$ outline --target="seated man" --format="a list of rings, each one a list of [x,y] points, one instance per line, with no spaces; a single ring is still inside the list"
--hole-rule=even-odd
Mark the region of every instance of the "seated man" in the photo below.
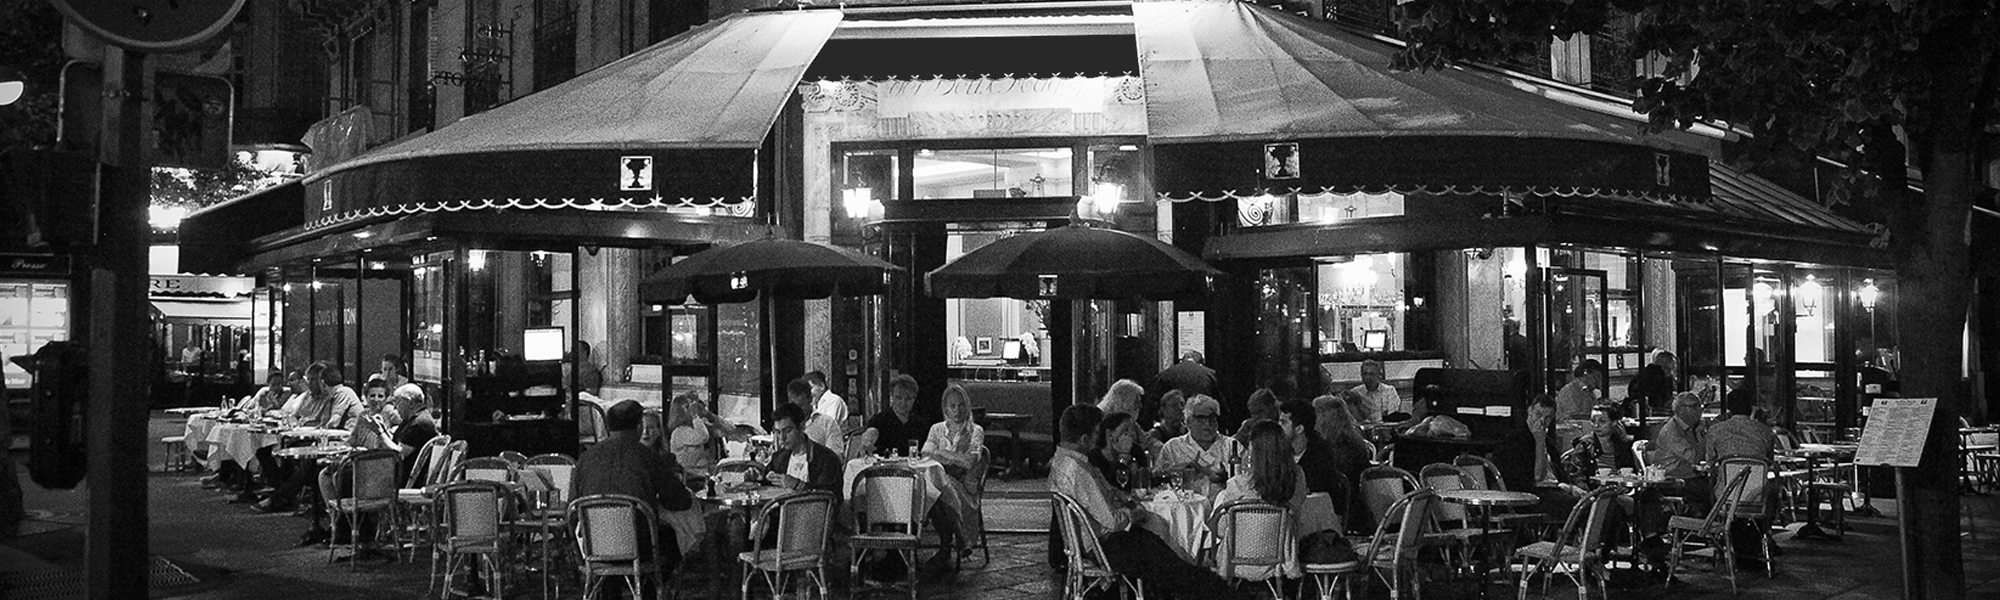
[[[1658,466],[1666,476],[1684,481],[1679,491],[1693,507],[1706,507],[1711,493],[1709,479],[1697,470],[1696,465],[1703,457],[1701,429],[1701,402],[1695,393],[1682,392],[1675,395],[1670,404],[1674,416],[1662,425],[1653,442],[1648,464]]]
[[[889,386],[888,399],[889,410],[878,413],[867,422],[867,429],[862,438],[868,443],[862,454],[906,453],[908,448],[924,441],[929,428],[914,416],[913,407],[919,392],[919,385],[913,377],[905,374],[894,378]]]
[[[1205,395],[1197,395],[1187,401],[1185,412],[1188,433],[1170,440],[1164,444],[1153,466],[1154,472],[1162,474],[1178,474],[1187,488],[1211,494],[1223,484],[1232,473],[1231,469],[1240,467],[1241,449],[1235,440],[1219,432],[1219,402]]]
[[[640,427],[645,410],[637,401],[625,400],[613,405],[605,414],[605,425],[609,436],[585,451],[578,460],[573,475],[573,484],[577,498],[600,494],[623,494],[653,503],[656,513],[686,510],[693,505],[693,496],[683,483],[676,466],[668,455],[653,450],[641,442]],[[675,530],[663,519],[657,533],[663,569],[670,570],[679,563],[681,556]]]
[[[1050,462],[1050,490],[1066,493],[1077,501],[1089,518],[1088,533],[1098,536],[1110,567],[1115,572],[1139,579],[1149,591],[1169,593],[1178,598],[1248,598],[1247,594],[1229,585],[1212,572],[1189,563],[1160,537],[1143,527],[1148,519],[1159,519],[1133,504],[1125,494],[1113,488],[1089,462],[1086,454],[1098,444],[1097,427],[1103,413],[1094,406],[1076,405],[1065,409],[1060,418],[1060,441]]]
[[[801,425],[809,418],[799,404],[785,404],[777,407],[773,412],[771,432],[775,451],[764,469],[772,483],[794,490],[825,491],[839,495],[839,487],[843,477],[843,463],[833,451],[807,438]]]
[[[1711,424],[1706,430],[1702,454],[1713,466],[1725,458],[1748,457],[1770,462],[1778,445],[1776,437],[1768,425],[1754,418],[1756,396],[1747,388],[1741,388],[1726,395],[1724,404],[1730,415],[1727,419]],[[1757,530],[1757,525],[1740,522],[1731,524],[1730,537],[1741,567],[1755,567],[1757,562],[1762,560],[1761,537],[1764,533]],[[1774,501],[1776,486],[1764,485],[1766,506]]]

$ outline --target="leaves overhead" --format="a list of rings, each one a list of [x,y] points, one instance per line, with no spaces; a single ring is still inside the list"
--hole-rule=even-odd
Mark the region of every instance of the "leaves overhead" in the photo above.
[[[1913,148],[1926,143],[1923,107],[1938,85],[1994,86],[1987,78],[1948,82],[1933,81],[1922,60],[1923,45],[1940,26],[1973,26],[1980,44],[2000,43],[1994,32],[1994,10],[1984,2],[1907,3],[1895,0],[1419,0],[1401,5],[1400,23],[1411,45],[1398,58],[1407,67],[1434,69],[1462,62],[1489,60],[1530,50],[1550,38],[1599,31],[1610,18],[1634,20],[1631,40],[1635,56],[1652,56],[1661,69],[1641,82],[1633,108],[1649,116],[1654,129],[1685,127],[1697,122],[1720,121],[1752,133],[1745,148],[1752,157],[1789,152],[1815,153],[1851,164],[1880,164],[1862,157],[1872,133],[1886,128],[1909,135]],[[1994,94],[1987,92],[1980,110],[1991,115]],[[1967,53],[1990,54],[1991,48],[1966,48]]]

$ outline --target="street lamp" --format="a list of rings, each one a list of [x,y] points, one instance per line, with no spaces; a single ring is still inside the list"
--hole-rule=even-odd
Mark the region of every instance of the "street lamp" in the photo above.
[[[20,72],[10,67],[0,66],[0,106],[12,104],[21,98],[25,90],[25,82]]]
[[[849,187],[843,190],[842,205],[848,217],[855,219],[866,219],[873,210],[880,206],[880,202],[874,199],[872,188],[864,185]]]

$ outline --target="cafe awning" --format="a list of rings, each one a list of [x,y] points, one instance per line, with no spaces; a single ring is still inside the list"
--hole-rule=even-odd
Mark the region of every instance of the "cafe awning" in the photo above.
[[[1172,200],[1248,197],[1270,191],[1560,195],[1565,196],[1635,196],[1667,201],[1700,200],[1708,196],[1705,158],[1686,147],[1639,133],[1639,124],[1582,115],[1589,112],[1515,88],[1496,78],[1461,70],[1409,72],[1392,69],[1393,46],[1333,26],[1242,2],[1135,2],[1134,26],[1146,88],[1149,138],[1155,145],[1155,189]]]
[[[730,15],[545,89],[459,120],[433,131],[320,169],[308,179],[309,227],[325,227],[382,216],[495,208],[546,209],[699,208],[746,215],[755,191],[755,154],[802,75],[842,19],[837,9],[743,13]]]
[[[180,270],[185,273],[208,274],[241,274],[240,263],[252,249],[251,240],[299,226],[304,222],[304,185],[297,180],[248,194],[201,210],[186,216],[177,228]]]

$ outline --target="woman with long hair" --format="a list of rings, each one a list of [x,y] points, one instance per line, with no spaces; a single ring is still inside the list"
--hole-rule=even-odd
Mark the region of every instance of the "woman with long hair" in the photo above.
[[[1099,469],[1108,481],[1122,489],[1129,490],[1146,486],[1142,473],[1148,468],[1145,456],[1145,450],[1138,440],[1144,435],[1139,429],[1136,418],[1133,413],[1109,413],[1098,426],[1100,445],[1088,458],[1093,466]]]
[[[931,426],[923,448],[926,455],[939,461],[957,481],[946,490],[941,490],[944,496],[938,504],[939,509],[951,511],[946,515],[934,515],[934,520],[940,524],[940,536],[962,553],[969,553],[968,537],[977,534],[981,526],[971,508],[982,491],[974,485],[980,478],[976,470],[987,468],[979,461],[984,437],[984,428],[973,421],[970,396],[962,386],[954,384],[947,387],[940,398],[944,420]]]
[[[1303,537],[1310,532],[1299,531],[1298,520],[1306,509],[1307,487],[1304,474],[1297,462],[1292,442],[1281,424],[1274,420],[1254,421],[1248,429],[1248,468],[1230,478],[1225,487],[1216,497],[1215,506],[1220,507],[1239,500],[1257,500],[1290,508],[1295,537]],[[1298,577],[1298,563],[1294,560],[1284,569],[1286,577]]]

